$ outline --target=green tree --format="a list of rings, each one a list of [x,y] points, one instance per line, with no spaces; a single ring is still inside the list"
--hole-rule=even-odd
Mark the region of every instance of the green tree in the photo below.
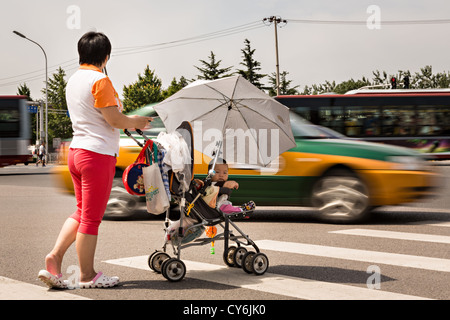
[[[239,63],[247,68],[245,69],[239,69],[236,71],[251,83],[260,89],[264,89],[262,83],[259,81],[267,75],[258,73],[261,69],[261,63],[255,60],[253,57],[256,49],[251,49],[250,41],[246,38],[244,42],[245,44],[245,48],[241,49],[243,62]]]
[[[220,64],[223,61],[221,60],[216,61],[216,57],[212,50],[210,56],[208,56],[209,60],[209,61],[202,60],[198,60],[203,64],[204,68],[195,66],[195,67],[202,73],[196,77],[199,79],[210,80],[214,80],[230,76],[231,74],[227,74],[232,68],[232,66],[224,68],[219,68]]]
[[[280,73],[280,95],[294,95],[299,94],[298,89],[297,91],[298,86],[291,87],[292,80],[288,80],[287,78],[288,72],[284,71]],[[273,75],[269,75],[269,81],[271,85],[269,89],[269,95],[272,96],[276,96],[277,94],[277,87],[276,74],[275,72],[271,74]]]
[[[377,71],[373,71],[372,73],[374,77],[372,83],[372,85],[380,85],[388,83],[389,80],[388,79],[387,74],[384,70],[382,76],[379,70],[375,70]]]
[[[432,67],[431,65],[428,65],[420,69],[420,72],[416,72],[410,81],[411,83],[411,88],[419,89],[432,88],[448,88],[450,84],[450,73],[448,72],[433,74]]]
[[[20,84],[18,88],[16,89],[18,90],[17,95],[21,95],[26,96],[28,101],[32,101],[31,94],[29,87],[28,87],[25,82],[24,84]]]
[[[328,80],[321,84],[314,84],[311,86],[305,86],[305,88],[302,94],[309,95],[314,95],[332,92],[334,92],[334,91],[336,87],[336,82],[334,81],[328,81]]]
[[[182,76],[178,82],[175,77],[173,79],[169,87],[165,90],[164,89],[162,94],[164,99],[168,98],[169,97],[175,93],[180,90],[188,84],[188,81]]]
[[[72,128],[70,119],[67,115],[67,106],[65,92],[67,83],[65,79],[66,73],[60,66],[57,71],[48,79],[48,140],[50,145],[52,144],[53,138],[67,139],[72,137]],[[41,90],[45,96],[45,88]],[[47,146],[48,150],[50,146]]]
[[[162,101],[164,99],[162,89],[162,82],[155,73],[156,72],[150,70],[148,64],[144,71],[144,75],[138,74],[138,80],[130,85],[123,88],[123,94],[124,98],[123,101],[124,108],[124,112],[128,112],[136,109],[148,104]]]
[[[372,84],[364,77],[360,80],[354,80],[353,78],[349,80],[345,81],[342,82],[335,87],[333,91],[338,94],[343,94],[351,90],[359,89],[359,88],[370,85]]]

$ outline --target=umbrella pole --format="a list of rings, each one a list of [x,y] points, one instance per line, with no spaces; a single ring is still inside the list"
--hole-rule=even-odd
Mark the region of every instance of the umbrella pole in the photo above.
[[[213,153],[214,158],[212,167],[211,168],[208,173],[208,178],[212,178],[212,177],[215,173],[215,167],[220,150],[222,146],[223,142],[222,140],[221,140],[216,143],[216,149]]]

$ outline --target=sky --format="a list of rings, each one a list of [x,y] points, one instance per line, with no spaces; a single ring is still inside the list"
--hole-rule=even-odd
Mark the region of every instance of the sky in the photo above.
[[[265,25],[262,19],[275,16],[288,21],[278,29],[279,69],[289,72],[288,79],[301,90],[304,86],[331,81],[339,82],[351,79],[372,78],[372,71],[379,70],[395,75],[400,70],[409,70],[413,73],[430,64],[434,73],[450,71],[448,32],[450,28],[450,1],[446,0],[308,0],[88,0],[1,0],[0,19],[0,95],[17,94],[17,87],[25,82],[30,89],[32,98],[43,98],[41,91],[45,86],[45,62],[43,53],[37,45],[13,34],[13,29],[42,45],[47,55],[49,78],[60,65],[66,71],[67,79],[78,69],[77,41],[85,32],[94,31],[106,33],[114,48],[107,69],[116,90],[122,96],[123,86],[133,84],[148,65],[162,81],[164,89],[168,87],[173,78],[195,79],[199,73],[195,66],[201,66],[200,60],[208,60],[211,50],[221,61],[221,67],[233,66],[232,71],[241,68],[244,40],[248,39],[255,50],[254,58],[261,63],[262,73],[270,74],[276,71],[274,25]],[[357,21],[360,23],[318,23],[318,21]],[[426,21],[434,23],[392,23],[392,21]],[[435,24],[436,20],[446,20]]]

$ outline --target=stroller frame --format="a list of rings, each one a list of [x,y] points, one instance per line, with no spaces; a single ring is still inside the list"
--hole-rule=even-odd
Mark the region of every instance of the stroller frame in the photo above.
[[[164,224],[166,232],[161,250],[156,250],[148,257],[148,266],[157,273],[161,273],[166,279],[172,282],[181,281],[186,273],[186,267],[181,258],[181,251],[189,247],[208,245],[216,241],[224,241],[223,260],[227,266],[241,268],[248,274],[263,275],[268,269],[269,261],[266,255],[262,253],[254,241],[237,226],[233,219],[245,216],[245,211],[239,214],[227,214],[206,204],[201,197],[206,187],[211,184],[211,179],[214,174],[214,168],[220,148],[220,142],[217,146],[217,150],[214,154],[214,164],[207,176],[201,189],[197,190],[193,182],[193,150],[192,129],[189,122],[183,122],[177,130],[186,140],[191,152],[191,173],[190,182],[188,190],[184,190],[182,181],[184,177],[180,177],[177,173],[169,172],[170,189],[172,198],[175,204],[178,204],[180,213],[180,224],[175,239],[169,238],[167,231],[170,223],[169,214],[171,209],[167,209]],[[191,231],[219,225],[224,230],[213,237],[199,237],[187,243],[183,242],[185,235]],[[186,216],[195,219],[196,223],[187,227],[183,227]],[[169,244],[172,248],[174,258],[167,253]],[[124,130],[126,134],[142,146],[128,131]],[[135,131],[148,140],[141,130]],[[250,245],[254,250],[246,250]],[[230,226],[237,231],[236,235]],[[230,242],[236,243],[230,246]]]

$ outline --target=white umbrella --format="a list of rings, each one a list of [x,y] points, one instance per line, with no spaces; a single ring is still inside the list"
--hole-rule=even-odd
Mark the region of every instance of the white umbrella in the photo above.
[[[228,163],[243,163],[261,166],[266,166],[280,154],[296,145],[291,129],[289,117],[289,109],[266,94],[241,76],[234,76],[211,81],[196,81],[154,107],[170,134],[184,121],[189,121],[193,127],[195,148],[208,156],[212,156],[217,142],[221,142],[221,155]]]

